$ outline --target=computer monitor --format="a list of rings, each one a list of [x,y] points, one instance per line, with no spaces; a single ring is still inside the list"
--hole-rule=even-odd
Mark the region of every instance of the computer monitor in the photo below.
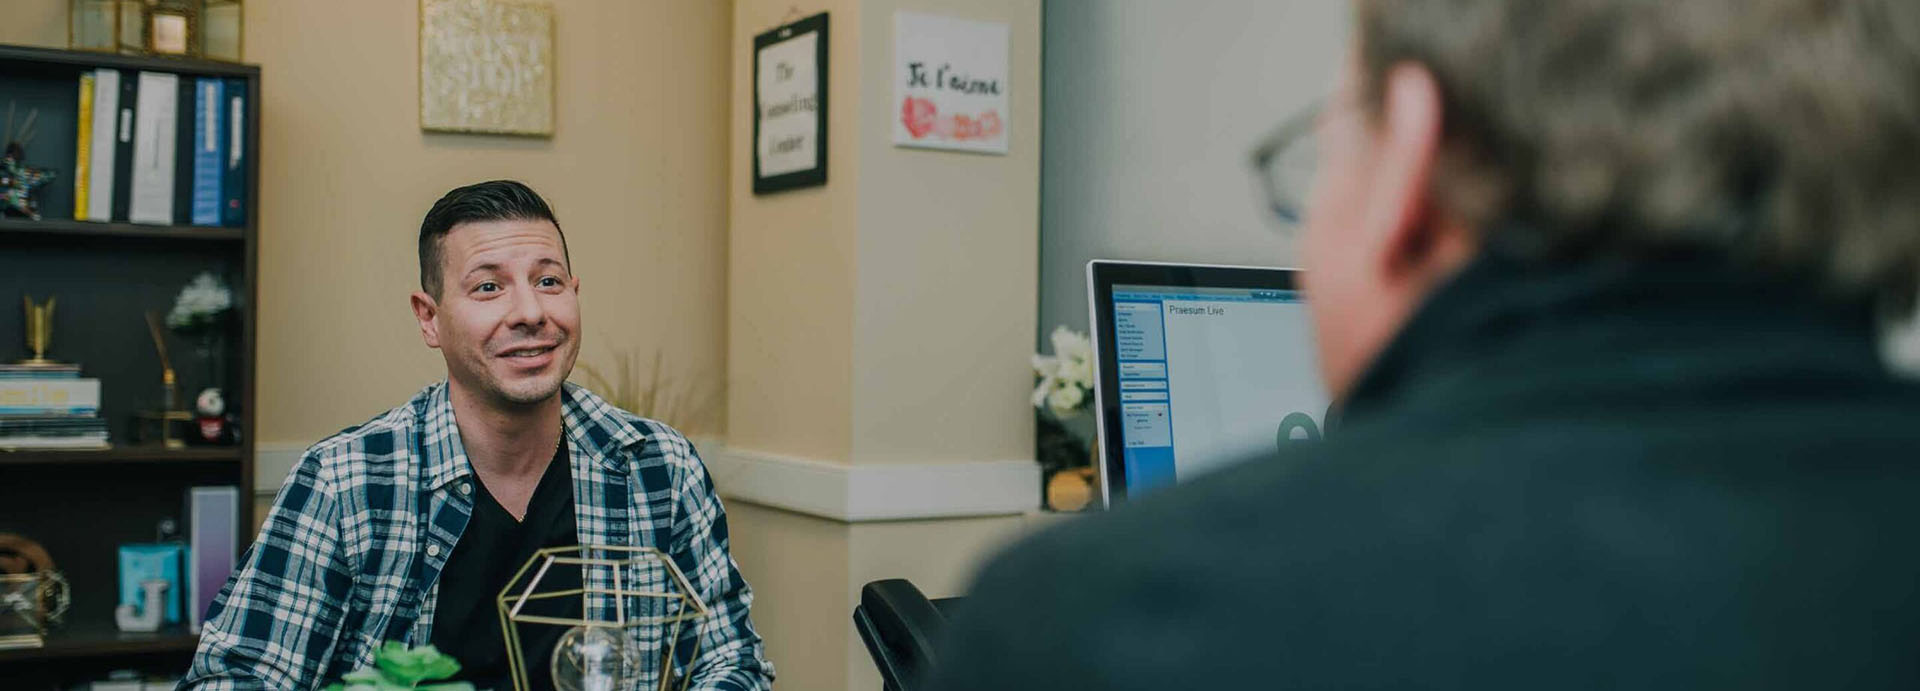
[[[1102,459],[1096,459],[1103,502],[1109,505],[1161,489],[1245,459],[1271,455],[1282,445],[1321,438],[1329,403],[1318,374],[1309,316],[1296,282],[1298,272],[1290,269],[1193,265],[1096,260],[1086,265],[1096,358],[1095,406]]]

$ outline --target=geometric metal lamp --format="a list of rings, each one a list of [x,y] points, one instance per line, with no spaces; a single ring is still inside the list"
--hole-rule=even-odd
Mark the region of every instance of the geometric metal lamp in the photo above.
[[[675,647],[688,625],[710,615],[672,559],[655,548],[580,545],[542,549],[534,553],[500,593],[497,604],[516,691],[526,691],[530,672],[519,633],[521,625],[566,627],[548,662],[555,686],[562,691],[607,691],[640,688],[650,679],[658,679],[651,687],[660,691],[675,689]],[[580,617],[562,617],[540,614],[541,604],[564,598],[580,598]],[[659,660],[645,660],[639,652],[648,643],[663,651]],[[571,569],[579,569],[581,587],[569,587],[572,580],[555,577]],[[688,660],[698,658],[699,641],[696,636]],[[685,673],[677,686],[684,691],[692,676]]]

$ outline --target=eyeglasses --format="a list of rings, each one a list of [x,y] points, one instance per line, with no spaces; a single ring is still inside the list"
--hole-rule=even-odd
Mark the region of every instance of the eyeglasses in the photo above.
[[[1269,134],[1252,150],[1250,160],[1272,213],[1287,223],[1299,223],[1305,218],[1306,204],[1311,191],[1318,158],[1317,126],[1326,108],[1326,101],[1317,101],[1288,119]]]

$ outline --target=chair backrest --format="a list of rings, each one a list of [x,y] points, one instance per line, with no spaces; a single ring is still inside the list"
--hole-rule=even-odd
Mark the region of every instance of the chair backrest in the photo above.
[[[916,691],[923,677],[936,664],[934,645],[952,608],[961,598],[931,601],[909,581],[902,579],[889,579],[869,583],[862,587],[860,603],[853,612],[854,624],[889,691]]]

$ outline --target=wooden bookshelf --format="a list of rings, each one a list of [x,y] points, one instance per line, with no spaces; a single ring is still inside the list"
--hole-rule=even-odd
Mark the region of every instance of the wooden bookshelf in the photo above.
[[[95,450],[32,450],[0,451],[0,466],[13,465],[89,465],[131,463],[238,463],[244,459],[241,449],[235,446],[210,446],[173,449],[149,445],[134,445]]]
[[[106,418],[113,447],[99,450],[0,450],[0,529],[43,544],[71,585],[72,605],[65,624],[49,632],[44,648],[0,650],[0,688],[66,688],[123,668],[179,676],[198,639],[178,626],[155,633],[121,633],[112,622],[118,599],[118,546],[150,542],[161,519],[172,519],[187,531],[186,492],[193,486],[225,485],[240,488],[242,540],[251,540],[256,396],[261,70],[249,65],[0,45],[0,101],[16,102],[19,113],[38,108],[37,136],[27,147],[26,162],[57,175],[41,197],[41,220],[0,217],[0,362],[26,357],[19,296],[58,297],[49,358],[81,364],[82,375],[102,381],[101,417]],[[244,223],[237,227],[174,226],[73,220],[79,75],[97,68],[169,72],[188,77],[228,77],[244,81]],[[158,407],[161,369],[143,318],[147,312],[166,314],[180,288],[204,269],[224,275],[234,292],[235,308],[217,357],[197,358],[191,341],[172,335],[169,347],[184,402],[209,383],[220,384],[241,436],[237,445],[168,448],[133,444],[137,413]]]
[[[10,239],[55,241],[66,238],[140,238],[208,242],[243,242],[248,239],[244,228],[155,225],[47,219],[38,221],[14,218],[0,218],[0,235]]]
[[[154,654],[190,655],[197,645],[198,637],[179,625],[167,626],[156,632],[120,632],[110,618],[102,620],[70,621],[46,635],[44,647],[0,650],[0,664],[27,662]]]

